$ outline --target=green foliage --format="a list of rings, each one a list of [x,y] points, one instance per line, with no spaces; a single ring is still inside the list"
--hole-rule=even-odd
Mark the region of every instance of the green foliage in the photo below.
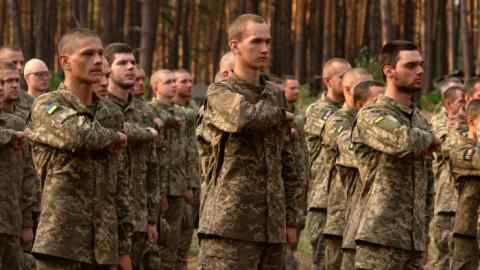
[[[360,67],[365,69],[369,71],[373,76],[375,80],[384,81],[383,76],[378,63],[377,59],[368,55],[369,54],[364,54],[357,57],[354,61],[355,68],[356,67]]]
[[[301,85],[299,91],[296,104],[298,109],[303,110],[307,108],[307,107],[317,99],[317,97],[312,96],[310,93],[310,86],[307,84],[303,84],[305,85]]]
[[[54,72],[51,77],[49,81],[49,89],[52,90],[56,90],[60,84],[63,80],[59,73],[55,72]]]
[[[438,107],[438,103],[439,105],[441,101],[441,95],[439,90],[437,89],[436,89],[431,92],[425,95],[422,95],[420,99],[419,105],[422,110],[430,112],[434,112]]]

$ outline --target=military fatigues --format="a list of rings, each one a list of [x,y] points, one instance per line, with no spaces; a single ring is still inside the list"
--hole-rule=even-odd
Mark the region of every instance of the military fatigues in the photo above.
[[[298,207],[297,228],[297,235],[301,236],[301,233],[305,227],[305,223],[307,210],[307,192],[310,179],[310,168],[308,159],[309,157],[308,148],[306,144],[305,133],[304,129],[305,123],[305,114],[296,110],[293,104],[289,104],[289,111],[295,114],[295,123],[294,130],[295,144],[295,158],[298,177],[301,182],[302,188],[297,191],[302,192],[297,195],[298,200],[297,203]],[[295,257],[294,254],[296,247],[287,247],[285,266],[285,270],[294,270],[298,269],[298,262]]]
[[[14,131],[22,131],[25,127],[25,122],[20,118],[14,115],[2,112],[0,115],[0,269],[23,269],[23,264],[22,249],[18,243],[18,238],[23,228],[32,227],[33,223],[32,218],[32,211],[36,200],[31,185],[27,182],[31,180],[25,172],[26,162],[24,152],[19,149],[15,149],[12,144],[15,139]]]
[[[448,155],[448,146],[446,140],[448,134],[447,117],[447,112],[443,107],[439,112],[434,115],[432,119],[432,127],[436,136],[442,140],[442,151],[435,154],[435,158],[433,164],[433,168],[436,182],[435,187],[434,212],[433,218],[430,224],[429,231],[429,239],[428,254],[426,268],[433,270],[446,270],[450,269],[450,265],[452,241],[452,237],[455,214],[458,197],[454,181],[451,174],[450,162]]]
[[[166,245],[160,247],[162,255],[162,269],[175,269],[176,267],[181,236],[181,228],[185,210],[185,203],[184,194],[190,187],[191,183],[188,176],[186,164],[188,153],[187,147],[188,143],[185,134],[185,127],[178,123],[185,125],[185,118],[183,109],[173,105],[164,104],[157,100],[153,100],[150,104],[153,109],[156,116],[163,120],[165,124],[165,128],[160,130],[161,140],[158,153],[161,181],[165,182],[167,192],[169,207],[163,214],[170,228],[172,237]]]
[[[262,77],[261,85],[252,85],[234,76],[225,81],[211,84],[207,92],[207,103],[201,127],[208,129],[204,134],[210,134],[213,158],[207,165],[208,169],[205,188],[202,192],[201,209],[199,229],[200,243],[200,269],[284,269],[284,245],[286,241],[286,227],[297,227],[297,198],[298,190],[301,186],[298,180],[295,165],[293,143],[285,113],[287,106],[283,93]]]
[[[192,205],[186,203],[184,216],[182,220],[182,227],[181,238],[178,252],[177,269],[187,270],[187,261],[195,227],[196,229],[198,226],[198,218],[200,198],[200,175],[199,171],[200,167],[199,155],[197,147],[195,131],[196,127],[196,120],[199,108],[192,100],[185,106],[181,107],[184,111],[186,120],[185,127],[187,144],[186,145],[188,153],[187,158],[189,159],[184,162],[186,167],[193,195]]]
[[[325,123],[332,114],[340,108],[341,104],[335,102],[329,99],[325,94],[320,99],[308,107],[306,113],[306,122],[305,129],[307,144],[309,150],[311,175],[312,180],[309,195],[307,223],[307,230],[310,235],[310,239],[312,247],[313,269],[317,270],[324,269],[325,262],[324,255],[325,245],[323,235],[323,231],[326,220],[326,212],[328,196],[326,184],[326,176],[329,172],[328,166],[332,167],[332,160],[325,160],[326,157],[322,155],[323,136],[325,129]]]
[[[364,148],[368,155],[359,167],[363,183],[362,196],[365,201],[364,209],[356,236],[357,248],[355,267],[361,269],[422,269],[422,253],[425,249],[425,234],[427,190],[427,163],[423,153],[432,144],[433,138],[429,125],[416,109],[403,105],[388,97],[382,95],[371,105],[361,110],[358,114],[352,137],[355,147]]]
[[[79,269],[98,268],[102,265],[106,267],[117,264],[119,255],[130,254],[130,234],[132,227],[130,219],[128,178],[117,175],[121,159],[110,154],[105,148],[119,139],[115,129],[103,127],[98,120],[104,122],[120,123],[116,118],[122,119],[122,114],[113,110],[103,101],[94,96],[93,104],[87,107],[65,87],[57,91],[45,94],[37,98],[32,109],[32,119],[28,136],[33,143],[33,156],[42,167],[45,175],[41,207],[41,215],[33,250],[38,260],[37,269]]]
[[[128,140],[128,145],[126,153],[128,175],[130,182],[130,206],[132,214],[133,229],[132,248],[132,258],[134,263],[135,269],[139,269],[142,262],[142,256],[144,251],[147,247],[147,224],[156,225],[158,220],[160,195],[158,170],[157,161],[157,154],[153,134],[145,127],[153,127],[153,113],[150,108],[142,101],[131,96],[126,101],[109,94],[106,99],[117,106],[117,110],[122,111],[125,118],[124,127]]]
[[[456,181],[459,196],[457,205],[457,209],[454,222],[453,235],[454,248],[452,258],[451,269],[478,269],[478,248],[477,239],[478,213],[480,202],[480,163],[479,148],[476,142],[457,133],[448,135],[455,138],[449,138],[452,142],[451,150],[449,154],[451,159],[452,172]]]

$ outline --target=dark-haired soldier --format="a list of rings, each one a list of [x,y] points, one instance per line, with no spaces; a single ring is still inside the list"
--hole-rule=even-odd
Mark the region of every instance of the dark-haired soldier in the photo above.
[[[61,65],[65,73],[65,84],[56,91],[42,95],[36,99],[32,109],[32,120],[27,135],[33,143],[32,148],[34,159],[48,161],[36,163],[43,165],[40,169],[44,183],[41,207],[41,213],[33,250],[37,260],[37,269],[110,269],[118,264],[121,269],[131,269],[130,251],[131,247],[130,238],[131,227],[130,218],[128,180],[117,176],[118,151],[125,146],[127,141],[126,135],[114,128],[106,128],[98,121],[107,122],[118,115],[103,101],[92,92],[92,85],[102,79],[103,45],[97,34],[86,29],[76,29],[64,35],[60,40],[58,51]],[[103,115],[105,119],[100,119],[99,114]]]
[[[365,203],[363,212],[356,235],[357,249],[355,267],[359,269],[422,269],[423,265],[422,259],[426,241],[425,235],[427,202],[427,177],[428,163],[425,157],[440,147],[440,141],[432,134],[430,126],[415,107],[413,97],[416,92],[420,91],[423,84],[423,58],[415,44],[407,41],[392,41],[382,47],[381,60],[382,71],[386,80],[386,90],[384,95],[358,113],[356,125],[353,130],[352,140],[358,152],[368,152],[367,162],[363,161],[360,170],[363,182],[362,199]]]

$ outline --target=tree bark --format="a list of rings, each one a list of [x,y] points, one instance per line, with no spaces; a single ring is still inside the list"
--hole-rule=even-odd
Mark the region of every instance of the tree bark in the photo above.
[[[193,1],[188,1],[185,5],[185,10],[183,15],[182,36],[182,67],[185,69],[189,70],[191,65],[190,52],[191,54],[190,41],[190,36],[193,32],[189,32],[190,27],[193,27],[194,14],[193,13],[191,17],[191,12],[194,7],[195,2]]]
[[[472,39],[472,35],[468,18],[470,15],[470,11],[469,6],[467,0],[460,0],[461,8],[461,31],[463,35],[463,49],[464,65],[465,81],[469,80],[473,74],[473,60]]]
[[[105,45],[106,46],[113,42],[114,29],[113,28],[114,24],[113,19],[114,15],[113,14],[113,0],[102,0],[101,3],[102,25],[103,23],[102,38]],[[118,13],[117,16],[119,15]]]
[[[124,32],[125,14],[126,4],[125,0],[116,0],[115,10],[114,23],[114,32],[113,39],[114,41],[123,42],[124,40]]]
[[[295,63],[294,67],[295,77],[300,81],[304,81],[305,65],[304,53],[305,47],[305,42],[304,35],[305,27],[306,0],[297,0],[296,13],[296,20],[295,25],[296,23],[295,44]]]
[[[405,39],[410,41],[414,41],[415,25],[415,0],[406,0],[405,3],[405,10],[404,14],[405,18],[404,23],[404,37]]]
[[[292,11],[291,2],[287,0],[278,0],[273,3],[274,7],[273,11],[272,26],[272,59],[271,72],[276,75],[287,74],[293,74],[292,57],[292,39],[290,29],[291,29],[292,17]]]
[[[140,48],[140,42],[142,34],[142,5],[141,0],[130,0],[130,4],[129,9],[130,13],[126,39],[127,43],[133,48]],[[159,12],[151,11],[157,14]],[[149,0],[144,2],[150,2]]]
[[[309,43],[310,47],[309,49],[311,57],[310,72],[310,76],[315,75],[320,75],[321,70],[322,66],[323,36],[324,22],[323,23],[324,5],[324,1],[312,1],[312,7],[313,11],[311,15],[311,28],[312,36]]]
[[[170,38],[169,39],[169,46],[168,57],[167,68],[174,69],[178,68],[179,50],[179,34],[182,21],[182,12],[184,1],[182,0],[177,0],[175,5],[174,23],[172,29],[169,33]]]
[[[6,23],[6,4],[4,1],[0,1],[0,46],[3,46],[4,44],[4,34]]]
[[[19,0],[8,0],[9,14],[10,16],[14,39],[13,40],[13,46],[15,47],[22,48],[23,50],[22,22],[21,24],[22,20],[20,5]]]
[[[423,89],[424,93],[429,93],[432,88],[433,64],[433,55],[434,23],[434,13],[433,0],[425,0],[424,5],[425,10],[424,23],[424,35],[422,47],[423,47],[425,65],[424,63],[425,68],[424,73],[424,85]]]
[[[79,28],[84,28],[88,27],[88,19],[89,5],[89,1],[83,0],[72,0],[71,5],[71,12],[72,16],[71,19],[71,23],[72,27]]]
[[[374,0],[369,0],[368,7],[368,23],[367,21],[368,27],[368,37],[366,41],[368,45],[369,51],[369,55],[377,55],[380,50],[382,43],[382,39],[381,34],[378,30],[378,25],[382,25],[381,24],[380,6],[378,5],[378,1]]]
[[[335,33],[335,23],[334,25],[335,19],[335,0],[325,0],[324,19],[324,30],[323,43],[324,41],[323,48],[323,64],[334,55]]]
[[[455,45],[456,47],[454,28],[455,30],[455,21],[454,4],[454,0],[447,0],[446,7],[446,15],[447,37],[447,59],[448,73],[452,73],[454,71],[455,67]]]
[[[141,47],[140,58],[140,64],[144,70],[147,77],[150,77],[152,69],[153,54],[155,46],[156,40],[156,33],[158,18],[158,10],[159,8],[156,0],[144,0],[142,6],[141,42],[140,47]]]
[[[381,8],[382,28],[382,44],[384,44],[390,41],[394,38],[392,34],[393,30],[391,16],[392,18],[391,9],[391,0],[381,0]]]

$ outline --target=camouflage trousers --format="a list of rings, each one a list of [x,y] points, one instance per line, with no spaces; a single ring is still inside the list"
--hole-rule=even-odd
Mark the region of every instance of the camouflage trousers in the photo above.
[[[299,264],[295,256],[295,249],[289,246],[285,248],[286,252],[285,257],[285,270],[298,270],[299,266],[297,265]]]
[[[280,244],[260,243],[237,240],[233,240],[217,237],[213,238],[206,238],[200,239],[199,270],[273,270],[284,269],[285,253],[285,244]]]
[[[342,261],[340,269],[343,270],[355,270],[355,262],[356,250],[354,249],[342,249]]]
[[[185,202],[184,197],[170,196],[168,197],[169,207],[164,214],[162,213],[166,220],[170,230],[170,234],[169,241],[164,245],[160,245],[161,260],[162,270],[175,270],[178,258],[178,254],[181,238],[181,233],[182,221],[184,214]]]
[[[432,270],[449,270],[453,249],[453,227],[455,215],[453,213],[449,214],[445,213],[439,213],[434,215],[430,224],[429,231],[429,239],[427,259],[425,269]]]
[[[452,260],[451,265],[451,270],[477,270],[479,265],[479,256],[478,252],[479,252],[477,243],[476,238],[468,237],[464,237],[456,235],[454,237],[454,248]]]
[[[308,211],[307,220],[307,225],[306,229],[310,236],[310,241],[312,249],[312,270],[325,270],[325,243],[323,233],[323,229],[325,225],[326,219],[326,212],[324,208],[323,210],[317,209],[312,209]]]
[[[328,270],[337,270],[341,268],[342,260],[342,242],[343,238],[339,236],[334,236],[330,235],[326,237],[325,238],[325,269]]]
[[[193,201],[192,205],[186,204],[183,219],[182,217],[181,235],[178,252],[178,256],[176,270],[187,270],[187,265],[188,257],[193,237],[195,227],[198,227],[199,203],[199,198],[200,194],[198,189],[193,189]]]
[[[423,252],[408,250],[404,250],[385,246],[366,243],[357,244],[357,249],[355,259],[355,269],[376,270],[418,270],[423,269]]]
[[[157,245],[153,246],[152,244],[148,243],[148,237],[146,232],[134,232],[132,239],[132,250],[131,257],[133,265],[133,269],[138,270],[155,270],[160,269],[161,265],[161,260],[159,251]]]
[[[97,265],[84,263],[70,260],[57,257],[45,256],[40,257],[42,258],[37,258],[37,270],[113,270],[117,268],[117,266]]]
[[[9,235],[4,234],[0,234],[0,269],[4,269],[21,270],[23,269],[23,265],[22,258],[23,251],[17,240],[17,237]]]

